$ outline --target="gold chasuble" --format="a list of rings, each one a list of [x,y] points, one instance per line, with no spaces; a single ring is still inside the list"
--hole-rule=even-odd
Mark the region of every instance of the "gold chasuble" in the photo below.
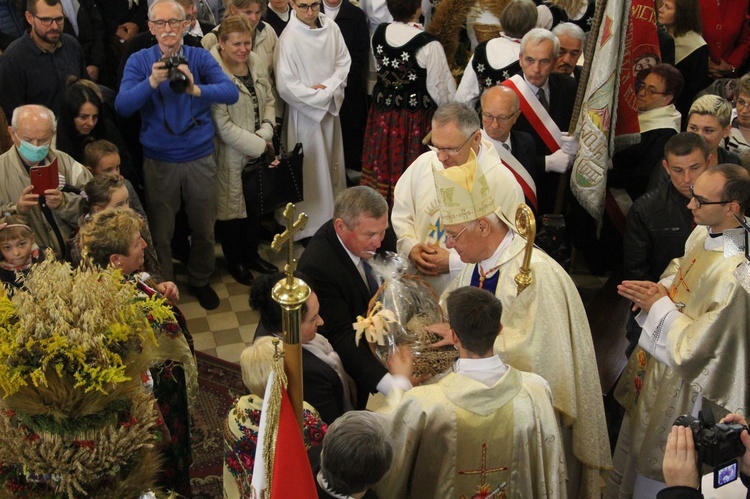
[[[492,387],[463,375],[451,373],[436,384],[416,387],[405,394],[392,413],[394,446],[394,461],[389,472],[375,489],[379,497],[396,498],[467,499],[496,491],[502,483],[507,498],[566,498],[564,454],[548,385],[540,376],[510,368]]]
[[[514,278],[518,273],[523,262],[525,239],[516,234],[512,242],[500,255],[498,272],[500,273],[495,294],[503,306],[502,331],[495,343],[495,351],[503,362],[523,371],[533,372],[548,381],[553,395],[554,407],[560,416],[570,477],[580,476],[577,483],[568,488],[570,495],[579,498],[600,498],[604,483],[603,474],[611,469],[611,458],[600,383],[589,325],[580,297],[571,279],[555,261],[543,252],[535,248],[531,260],[532,283],[518,296]],[[454,288],[469,286],[477,264],[468,264],[445,291],[441,303]]]
[[[750,315],[750,297],[732,273],[745,257],[740,253],[725,257],[723,246],[711,250],[705,249],[708,231],[704,226],[695,229],[686,243],[686,255],[672,261],[662,277],[675,276],[668,293],[681,314],[662,335],[666,335],[666,354],[671,365],[659,362],[639,346],[632,354],[615,392],[616,399],[626,408],[626,420],[621,431],[612,482],[620,486],[619,497],[628,497],[632,492],[636,473],[663,482],[662,464],[667,437],[676,417],[691,412],[701,396],[702,407],[711,407],[717,421],[728,412],[737,412],[746,416],[750,405],[750,388],[748,384],[748,369],[750,365],[750,335],[747,328]]]

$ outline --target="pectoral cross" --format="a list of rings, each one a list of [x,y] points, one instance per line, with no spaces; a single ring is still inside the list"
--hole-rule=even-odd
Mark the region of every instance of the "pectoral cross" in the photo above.
[[[297,262],[294,256],[294,242],[293,238],[294,234],[304,229],[308,220],[307,214],[301,213],[295,222],[294,218],[296,211],[295,207],[292,203],[288,203],[285,208],[283,215],[286,229],[283,233],[275,235],[271,247],[274,252],[280,252],[285,244],[287,248],[287,262],[284,269],[287,277],[287,283],[291,286]]]

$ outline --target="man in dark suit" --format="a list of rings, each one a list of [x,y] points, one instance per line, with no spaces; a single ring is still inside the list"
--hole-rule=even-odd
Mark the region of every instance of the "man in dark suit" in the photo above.
[[[361,164],[366,122],[368,114],[367,91],[367,78],[369,66],[370,43],[368,23],[366,16],[361,9],[351,4],[349,0],[324,0],[322,6],[326,16],[334,20],[340,29],[351,58],[351,65],[347,80],[344,100],[339,114],[341,122],[344,150],[345,163],[347,170],[361,171]]]
[[[541,179],[534,177],[534,159],[536,155],[536,146],[534,138],[528,133],[512,129],[520,114],[519,97],[509,88],[502,85],[488,88],[481,96],[482,122],[482,137],[494,146],[505,166],[509,168],[523,189],[526,204],[536,209],[537,202],[535,185]]]
[[[388,249],[395,252],[395,240],[381,249],[388,227],[388,207],[386,201],[377,191],[365,186],[348,188],[338,196],[335,202],[333,219],[324,224],[314,235],[300,258],[298,270],[308,276],[311,285],[316,291],[320,304],[320,315],[325,322],[318,331],[327,338],[340,357],[345,369],[354,379],[357,384],[357,408],[365,408],[370,393],[381,392],[387,395],[394,385],[406,391],[412,387],[409,380],[401,376],[392,376],[373,354],[364,338],[356,345],[353,324],[357,320],[357,316],[366,314],[370,299],[379,287],[368,261],[380,250]]]
[[[576,82],[580,81],[580,76],[582,67],[578,65],[578,61],[583,53],[585,35],[582,29],[578,25],[568,22],[559,24],[553,28],[552,33],[556,35],[560,44],[560,48],[555,69],[555,73],[565,74],[574,77]]]
[[[523,82],[527,85],[532,95],[538,98],[547,115],[561,131],[567,132],[572,114],[578,85],[575,80],[566,75],[554,73],[559,52],[559,39],[546,29],[536,28],[527,33],[522,39],[519,60],[522,70]],[[539,129],[542,125],[531,125],[543,116],[527,116],[523,110],[516,124],[516,129],[530,133],[536,142],[536,156],[534,162],[534,177],[540,179],[537,185],[537,192],[539,213],[549,213],[553,210],[559,176],[571,167],[578,146],[573,139],[564,137],[563,148],[552,151],[542,138],[543,130]]]

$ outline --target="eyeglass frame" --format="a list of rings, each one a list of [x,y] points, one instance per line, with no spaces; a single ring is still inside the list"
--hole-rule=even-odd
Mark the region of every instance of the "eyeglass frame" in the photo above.
[[[646,85],[645,81],[641,80],[637,80],[634,85],[635,87],[636,94],[640,93],[641,90],[645,90],[646,96],[661,95],[667,95],[667,91],[659,92],[652,90],[653,87]]]
[[[321,7],[321,2],[314,2],[311,4],[301,4],[301,5],[294,2],[296,7],[300,9],[303,12],[307,12],[311,10],[311,9],[314,11],[318,10],[319,11]]]
[[[152,24],[159,29],[164,29],[168,23],[172,29],[180,28],[181,23],[186,22],[186,19],[179,19],[173,18],[168,20],[149,20],[148,22]]]
[[[742,103],[741,105],[740,102],[740,98],[739,95],[735,101],[735,108],[738,109],[741,107],[745,109],[750,108],[750,101],[745,101],[743,98]]]
[[[482,120],[487,122],[488,124],[492,124],[493,121],[497,121],[498,125],[502,125],[506,124],[515,116],[520,112],[520,108],[507,116],[494,116],[484,112],[481,113]]]
[[[441,152],[446,154],[449,156],[454,156],[458,155],[461,151],[480,129],[478,129],[470,134],[469,136],[463,144],[457,148],[439,148],[431,144],[426,144],[429,149],[437,154],[441,153]]]
[[[446,234],[446,242],[449,240],[453,241],[454,245],[455,244],[462,234],[471,226],[473,222],[468,224],[454,237],[446,231],[445,236]]]
[[[693,190],[693,186],[689,186],[691,196],[691,200],[695,200],[696,209],[700,209],[703,205],[717,205],[726,204],[734,202],[734,200],[714,201],[704,201],[699,197],[695,195]]]
[[[65,16],[53,17],[55,18],[47,17],[40,17],[34,14],[31,15],[35,18],[39,20],[42,25],[46,27],[52,26],[53,22],[54,23],[59,26],[64,24],[65,20]]]

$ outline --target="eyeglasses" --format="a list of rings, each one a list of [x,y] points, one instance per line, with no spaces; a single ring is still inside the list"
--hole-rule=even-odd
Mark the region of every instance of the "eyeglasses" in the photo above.
[[[696,208],[699,209],[705,205],[718,205],[725,204],[733,202],[732,200],[718,201],[703,201],[700,197],[695,195],[693,191],[693,186],[689,186],[691,197],[695,202]]]
[[[298,9],[299,9],[303,12],[308,12],[309,10],[316,11],[320,9],[321,3],[319,2],[314,2],[314,3],[307,5],[309,4],[299,4],[295,3]]]
[[[196,17],[192,15],[186,15],[185,20],[191,22],[196,19]]]
[[[482,119],[488,124],[492,124],[493,121],[497,121],[498,125],[503,125],[508,123],[519,111],[519,109],[507,116],[497,115],[499,116],[494,116],[488,113],[482,113]]]
[[[454,244],[456,241],[457,243],[458,238],[468,229],[471,224],[469,224],[460,231],[456,236],[452,236],[451,234],[446,233],[446,240],[452,240]]]
[[[458,155],[468,142],[471,140],[478,130],[469,135],[469,136],[463,144],[457,148],[439,148],[431,144],[428,144],[428,148],[432,151],[436,153],[443,153],[449,156],[454,156]]]
[[[167,20],[153,20],[149,22],[159,29],[163,29],[168,23],[171,28],[179,28],[185,20],[183,19],[171,19]]]
[[[738,98],[736,101],[736,106],[735,106],[739,111],[740,107],[745,109],[750,108],[750,102],[746,101],[742,98]]]
[[[636,81],[635,88],[636,94],[641,92],[642,89],[646,95],[650,97],[654,95],[666,95],[668,92],[660,92],[656,90],[654,86],[646,86],[645,82],[641,81]]]
[[[65,21],[65,17],[63,16],[53,18],[47,17],[39,17],[35,15],[34,14],[34,18],[38,19],[43,26],[51,26],[53,22],[58,25],[62,25]]]

